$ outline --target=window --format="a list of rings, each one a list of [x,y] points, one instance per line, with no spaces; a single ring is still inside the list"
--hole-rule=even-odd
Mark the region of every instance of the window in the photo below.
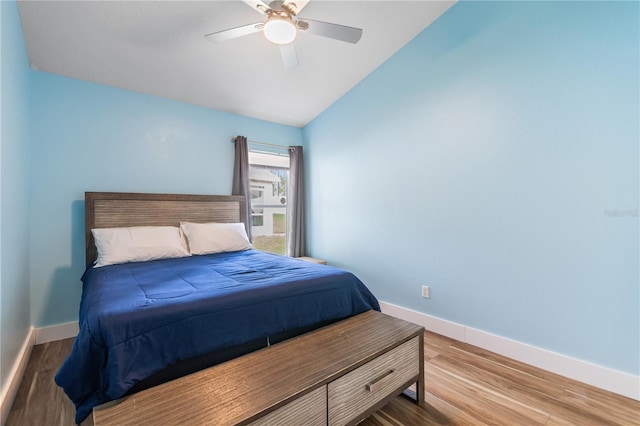
[[[261,202],[263,201],[257,199],[262,199],[264,194],[264,186],[252,185],[251,184],[250,190],[252,203],[254,200],[258,200],[255,202]]]
[[[252,227],[262,227],[264,224],[264,214],[263,209],[259,208],[253,208],[252,206]]]
[[[287,185],[289,177],[289,157],[285,154],[279,154],[256,151],[249,151],[249,176],[251,193],[252,225],[252,241],[255,248],[268,252],[285,255],[287,237],[286,233]]]

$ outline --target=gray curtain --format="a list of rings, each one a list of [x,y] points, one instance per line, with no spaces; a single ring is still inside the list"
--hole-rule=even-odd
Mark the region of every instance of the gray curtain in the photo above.
[[[247,138],[243,136],[237,136],[235,139],[235,154],[233,178],[232,191],[232,195],[241,195],[246,197],[246,214],[247,220],[246,231],[250,241],[252,241],[251,228],[252,219],[251,210],[251,200],[249,178],[249,162]]]
[[[290,152],[289,186],[288,193],[288,207],[287,224],[288,230],[287,255],[293,257],[298,257],[305,256],[305,238],[304,207],[303,154],[302,146],[289,146]]]

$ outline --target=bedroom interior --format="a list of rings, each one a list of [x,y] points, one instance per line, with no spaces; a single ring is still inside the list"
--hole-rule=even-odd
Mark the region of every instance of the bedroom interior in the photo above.
[[[427,424],[441,422],[510,424],[510,415],[527,405],[522,418],[540,424],[640,424],[639,144],[640,136],[640,8],[637,2],[313,2],[304,2],[300,18],[363,28],[362,37],[355,45],[300,32],[294,43],[299,65],[287,68],[277,47],[266,45],[260,33],[212,44],[204,35],[264,19],[242,2],[166,2],[2,2],[0,234],[0,388],[2,423],[9,418],[13,401],[24,403],[20,387],[22,376],[46,390],[77,333],[85,260],[85,192],[231,195],[234,147],[229,140],[239,134],[283,147],[303,145],[305,158],[306,254],[357,275],[379,301],[382,313],[426,327],[424,347]],[[550,392],[544,403],[526,395],[526,390],[557,379],[565,392]],[[417,410],[403,400],[390,399],[391,404],[365,421],[375,425],[380,416]],[[39,375],[28,368],[29,358],[49,364],[50,349],[65,353]],[[406,29],[394,18],[386,30],[382,24],[394,12],[406,18]],[[478,394],[479,405],[466,405],[465,394]],[[551,399],[562,402],[559,412],[546,406]],[[421,286],[430,286],[430,298],[421,297]],[[482,401],[495,413],[478,412]],[[515,399],[518,408],[499,411]],[[526,372],[521,378],[508,376],[515,370]],[[182,47],[198,40],[193,51]],[[506,384],[495,377],[508,375]]]

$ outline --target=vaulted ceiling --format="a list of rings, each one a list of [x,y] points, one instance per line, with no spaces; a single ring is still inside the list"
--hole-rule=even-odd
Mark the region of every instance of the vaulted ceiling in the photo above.
[[[364,34],[356,45],[299,31],[295,44],[299,65],[290,69],[283,65],[278,45],[270,44],[260,32],[218,43],[209,42],[204,36],[217,31],[263,21],[266,17],[241,1],[19,1],[19,7],[29,59],[32,67],[39,70],[293,126],[303,127],[390,57],[449,8],[455,1],[310,1],[300,13],[300,17],[361,28]]]

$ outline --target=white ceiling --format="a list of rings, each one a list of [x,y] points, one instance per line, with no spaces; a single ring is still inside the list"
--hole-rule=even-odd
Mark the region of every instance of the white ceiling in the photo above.
[[[363,28],[363,36],[356,45],[308,34],[300,33],[295,43],[300,65],[289,70],[283,67],[278,46],[271,44],[259,33],[220,43],[211,43],[203,35],[229,28],[262,21],[266,18],[241,1],[18,1],[29,60],[33,68],[49,72],[293,126],[303,127],[364,78],[448,9],[455,1],[335,1],[313,0],[301,11],[300,17]]]

